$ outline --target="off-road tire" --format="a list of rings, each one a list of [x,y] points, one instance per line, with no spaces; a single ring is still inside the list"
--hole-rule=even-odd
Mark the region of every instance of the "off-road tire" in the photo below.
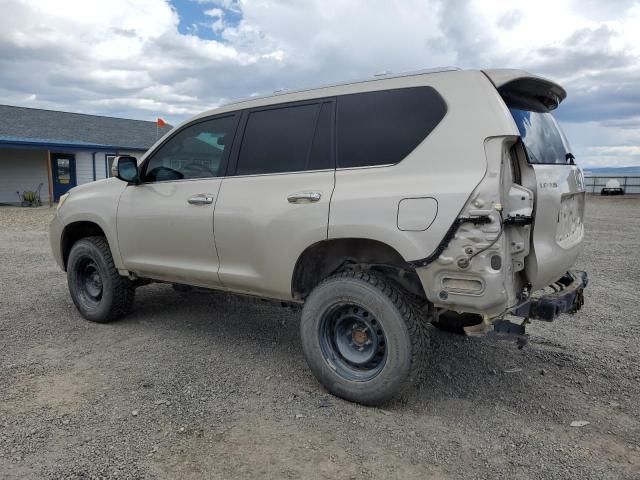
[[[108,243],[104,237],[100,236],[84,237],[75,243],[71,249],[67,264],[67,278],[69,290],[73,301],[81,315],[88,320],[99,323],[106,323],[119,319],[131,311],[135,295],[135,287],[129,279],[120,275],[115,267]],[[90,295],[99,289],[92,285],[92,291],[88,291],[86,286],[86,271],[91,268],[91,275],[99,277],[98,281],[101,285],[101,292],[94,296]]]
[[[401,289],[378,273],[349,271],[339,273],[325,280],[313,290],[304,304],[300,326],[302,345],[306,361],[317,380],[331,393],[344,399],[367,405],[381,405],[399,396],[411,386],[420,382],[424,377],[429,340],[427,328],[416,309],[415,304]],[[364,381],[345,378],[334,365],[321,344],[323,318],[334,308],[341,305],[354,305],[368,311],[379,323],[383,330],[386,343],[386,358],[383,368],[372,378]]]

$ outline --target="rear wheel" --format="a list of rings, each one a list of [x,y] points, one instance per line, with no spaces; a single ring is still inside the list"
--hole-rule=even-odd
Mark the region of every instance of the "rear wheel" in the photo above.
[[[67,277],[69,290],[74,303],[83,317],[93,322],[104,323],[118,319],[130,312],[134,301],[135,289],[133,283],[127,278],[120,275],[115,267],[109,247],[104,237],[95,236],[84,238],[75,243],[70,252],[67,264]]]
[[[421,379],[424,368],[427,345],[427,337],[425,328],[419,319],[412,303],[403,292],[381,276],[365,272],[345,272],[329,278],[313,290],[304,305],[301,322],[301,339],[306,360],[319,382],[332,393],[348,400],[370,405],[381,404],[401,394],[407,387]]]

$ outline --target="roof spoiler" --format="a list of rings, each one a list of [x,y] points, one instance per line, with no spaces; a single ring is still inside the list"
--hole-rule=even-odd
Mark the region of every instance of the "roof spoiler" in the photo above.
[[[566,91],[559,85],[547,79],[529,73],[525,71],[512,69],[492,69],[483,71],[499,92],[506,104],[510,107],[539,112],[547,112],[555,109],[567,96]]]

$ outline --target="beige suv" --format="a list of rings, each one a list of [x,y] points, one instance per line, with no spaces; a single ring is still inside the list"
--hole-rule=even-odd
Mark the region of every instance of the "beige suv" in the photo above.
[[[579,310],[587,274],[570,270],[580,252],[583,237],[584,181],[563,134],[550,112],[566,97],[564,89],[550,81],[518,70],[441,70],[412,73],[240,101],[196,116],[170,131],[140,159],[119,156],[113,165],[113,178],[77,187],[62,198],[50,229],[53,254],[67,276],[71,296],[80,313],[90,321],[105,322],[124,316],[132,307],[136,288],[152,281],[224,290],[303,305],[300,329],[305,358],[317,379],[333,394],[364,404],[385,403],[423,375],[429,323],[477,334],[483,332],[525,339],[524,325],[531,319],[553,320],[561,313]]]

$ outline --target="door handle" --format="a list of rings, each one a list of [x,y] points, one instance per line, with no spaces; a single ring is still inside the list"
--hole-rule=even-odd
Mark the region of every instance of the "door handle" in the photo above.
[[[296,193],[288,195],[287,199],[289,203],[307,203],[318,202],[321,198],[321,192],[299,192],[301,193]]]
[[[188,203],[194,205],[203,205],[212,204],[214,199],[214,195],[213,194],[203,193],[204,194],[199,194],[192,196],[187,199]]]

